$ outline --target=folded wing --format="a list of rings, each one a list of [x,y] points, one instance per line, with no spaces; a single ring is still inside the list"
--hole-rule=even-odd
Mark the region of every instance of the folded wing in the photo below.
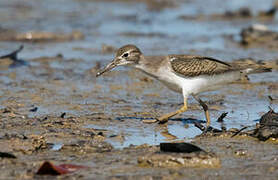
[[[219,60],[208,57],[197,56],[179,55],[171,55],[169,56],[171,65],[173,71],[179,75],[185,76],[188,77],[194,77],[202,75],[211,75],[224,73],[226,72],[235,70],[230,64],[223,62]]]

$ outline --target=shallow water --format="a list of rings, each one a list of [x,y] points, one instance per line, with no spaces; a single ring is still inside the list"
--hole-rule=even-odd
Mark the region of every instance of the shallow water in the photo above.
[[[259,0],[240,1],[219,1],[211,0],[204,4],[203,1],[177,1],[175,7],[167,7],[158,11],[150,11],[145,3],[107,2],[83,0],[64,0],[60,1],[50,0],[38,1],[34,0],[8,1],[0,0],[0,12],[1,28],[11,29],[18,32],[39,31],[68,33],[79,29],[86,37],[82,40],[59,42],[34,43],[22,42],[0,42],[0,54],[5,54],[24,44],[25,48],[18,56],[31,64],[29,66],[1,70],[0,85],[1,104],[5,106],[10,103],[9,98],[15,98],[14,102],[25,104],[25,107],[18,107],[18,111],[28,115],[28,117],[42,117],[48,115],[59,116],[63,111],[73,116],[82,117],[92,113],[103,113],[114,121],[107,123],[94,123],[87,121],[85,128],[104,129],[109,131],[109,135],[122,134],[124,138],[121,143],[111,138],[106,139],[116,147],[125,147],[131,144],[138,145],[146,143],[155,144],[169,140],[163,135],[164,129],[155,124],[144,124],[140,121],[146,116],[135,113],[148,113],[147,117],[156,117],[161,114],[175,110],[181,105],[182,96],[168,90],[156,81],[144,82],[140,80],[146,76],[141,73],[125,68],[119,68],[103,77],[97,79],[92,75],[87,73],[98,61],[103,66],[113,58],[113,53],[101,53],[101,45],[106,44],[118,47],[130,43],[138,45],[145,54],[154,55],[158,54],[185,53],[205,55],[228,61],[238,58],[248,58],[268,60],[278,59],[278,51],[264,48],[242,48],[237,43],[241,29],[255,23],[262,23],[277,31],[277,16],[273,19],[265,22],[252,18],[246,19],[224,20],[196,20],[192,19],[186,20],[179,18],[183,15],[190,16],[220,14],[228,10],[236,10],[242,7],[249,7],[254,15],[270,8],[274,1],[268,0],[261,4]],[[222,124],[215,122],[222,112],[230,112],[224,121],[226,128],[239,128],[243,126],[255,125],[262,113],[267,111],[270,105],[267,95],[277,96],[277,92],[270,92],[266,85],[233,84],[218,91],[204,93],[204,100],[213,100],[216,95],[223,97],[223,104],[217,104],[217,108],[211,111],[212,126],[220,128]],[[201,110],[189,109],[189,111],[179,116],[183,121],[176,119],[169,122],[168,132],[179,139],[187,141],[201,133],[188,118],[204,121],[204,115]],[[277,82],[278,72],[274,72],[250,76],[252,83],[259,82]],[[43,62],[38,62],[32,58],[51,57],[55,56],[61,53],[65,59],[61,60],[50,61],[47,67],[42,66]],[[39,106],[38,112],[28,113],[31,105]],[[189,104],[197,104],[193,99],[189,99]],[[273,108],[277,108],[277,104],[271,104]],[[12,73],[16,73],[16,77],[11,77]],[[226,38],[230,35],[234,38]],[[220,8],[215,8],[216,4]]]

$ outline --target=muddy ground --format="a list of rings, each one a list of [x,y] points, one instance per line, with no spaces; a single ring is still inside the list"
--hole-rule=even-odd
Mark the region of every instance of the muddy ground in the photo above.
[[[263,179],[278,179],[278,152],[277,139],[271,138],[266,141],[260,141],[256,138],[243,135],[232,137],[233,133],[222,133],[218,135],[197,136],[202,133],[193,123],[205,123],[204,113],[193,99],[189,99],[189,111],[172,119],[166,125],[146,124],[141,120],[155,118],[162,114],[175,110],[181,106],[183,101],[180,95],[170,91],[158,82],[137,71],[126,68],[119,68],[97,79],[95,77],[97,70],[112,59],[117,48],[128,43],[137,44],[145,54],[152,55],[170,53],[185,53],[211,56],[229,62],[242,59],[248,59],[260,64],[264,63],[269,67],[273,68],[273,72],[252,75],[247,79],[234,83],[217,91],[204,93],[200,96],[208,103],[211,112],[212,126],[219,129],[224,126],[226,129],[248,127],[245,131],[254,129],[261,116],[271,108],[276,112],[278,107],[278,62],[276,1],[239,1],[217,1],[211,0],[206,4],[201,1],[148,1],[140,0],[131,2],[123,0],[116,1],[72,0],[53,1],[17,0],[8,1],[0,0],[0,56],[8,54],[24,44],[24,48],[17,54],[17,61],[8,58],[0,59],[0,152],[12,153],[16,158],[0,158],[1,170],[0,179],[51,179],[55,177],[35,175],[42,162],[49,161],[58,165],[63,163],[81,165],[90,167],[72,173],[59,176],[56,178],[79,179]],[[170,154],[160,152],[159,146],[160,142],[191,142],[212,154],[220,162],[208,167],[201,164],[196,167],[185,167],[179,162],[169,167],[164,156]],[[156,158],[148,162],[159,162],[160,166],[142,164],[142,158]],[[223,123],[216,121],[223,112],[229,112]],[[183,155],[170,153],[175,158]]]

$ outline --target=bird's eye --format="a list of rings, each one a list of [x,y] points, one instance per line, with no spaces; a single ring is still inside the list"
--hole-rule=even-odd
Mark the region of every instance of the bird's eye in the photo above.
[[[124,53],[123,56],[124,57],[128,57],[128,53]]]

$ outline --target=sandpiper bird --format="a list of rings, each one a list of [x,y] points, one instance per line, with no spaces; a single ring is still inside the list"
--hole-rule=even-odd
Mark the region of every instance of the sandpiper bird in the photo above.
[[[144,56],[138,47],[134,45],[126,45],[117,50],[114,60],[110,63],[102,70],[97,73],[97,77],[110,70],[118,66],[129,66],[140,70],[150,76],[160,81],[170,89],[183,95],[184,104],[181,108],[174,112],[168,113],[156,119],[161,123],[166,123],[168,119],[187,110],[187,100],[189,95],[191,95],[197,100],[204,110],[208,128],[210,124],[210,119],[208,107],[198,96],[199,93],[215,89],[233,81],[240,79],[241,77],[251,73],[255,73],[271,71],[271,69],[263,67],[264,66],[256,64],[232,63],[228,63],[209,57],[186,55],[177,55],[155,56]]]

